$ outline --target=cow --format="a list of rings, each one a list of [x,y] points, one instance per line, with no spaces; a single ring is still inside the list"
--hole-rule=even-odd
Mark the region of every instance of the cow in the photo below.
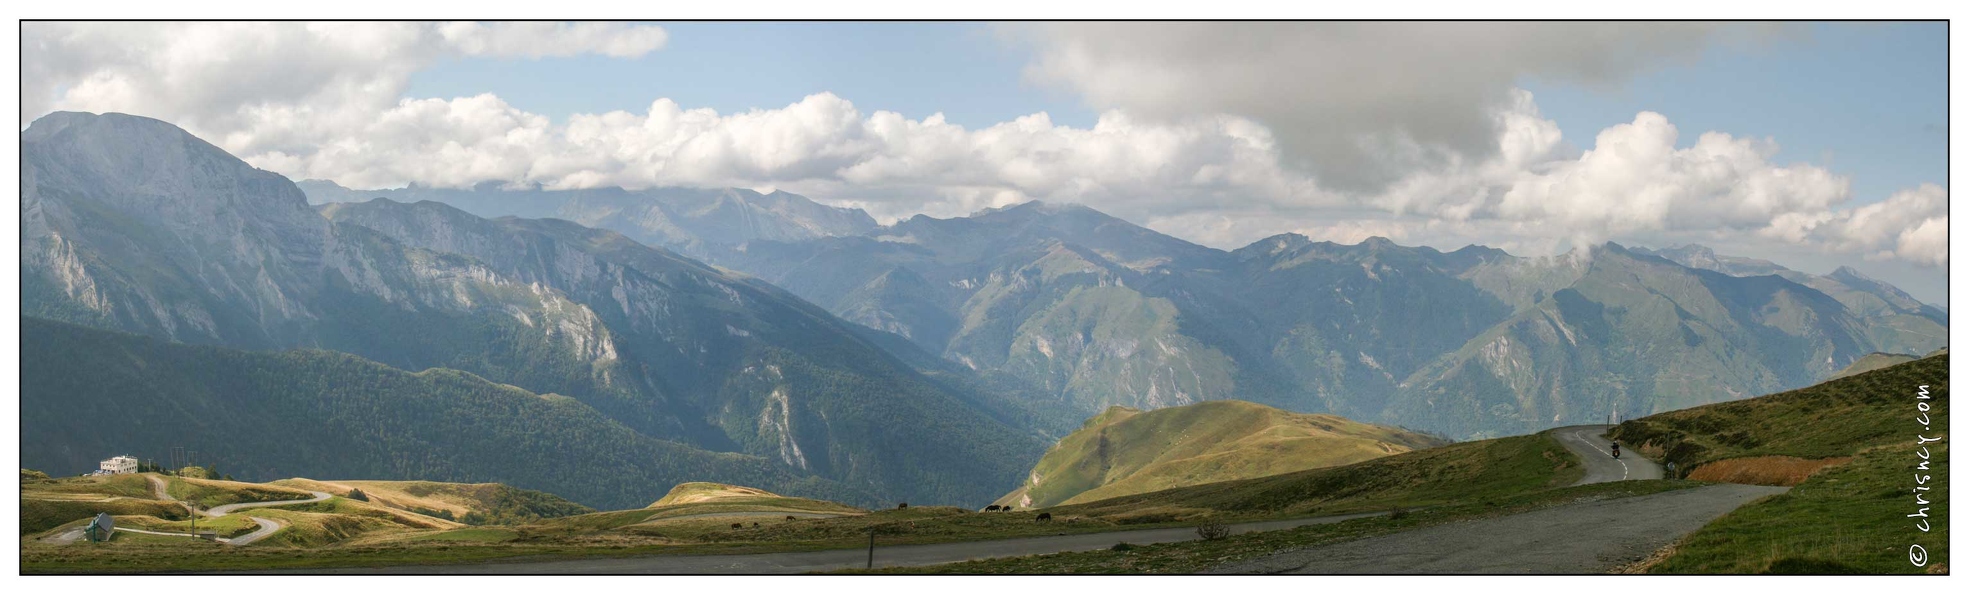
[[[784,520],[796,520],[796,517],[792,515],[787,515]]]
[[[742,529],[743,527],[742,523],[732,523],[731,528],[735,530]]]
[[[996,511],[1000,510],[1000,505],[990,505],[984,508],[985,511]]]
[[[1036,522],[1050,522],[1052,519],[1052,515],[1049,513],[1039,513],[1036,518]]]
[[[898,505],[897,509],[907,509],[909,505],[908,504],[907,502],[903,502]]]

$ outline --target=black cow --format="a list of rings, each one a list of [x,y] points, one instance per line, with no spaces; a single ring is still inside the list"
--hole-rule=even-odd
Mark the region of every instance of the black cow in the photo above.
[[[1000,505],[990,505],[984,508],[985,511],[996,511],[1000,510]]]
[[[1050,522],[1052,519],[1052,515],[1049,513],[1041,513],[1036,517],[1036,521],[1043,522]]]
[[[743,527],[742,523],[732,523],[731,528],[736,530],[738,529],[742,529]]]

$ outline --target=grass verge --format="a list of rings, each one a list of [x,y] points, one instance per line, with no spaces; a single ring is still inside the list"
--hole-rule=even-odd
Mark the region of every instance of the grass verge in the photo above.
[[[1673,554],[1649,569],[1651,573],[1901,574],[1926,572],[1926,568],[1909,563],[1910,545],[1922,545],[1930,564],[1947,562],[1948,530],[1945,518],[1930,518],[1930,532],[1921,532],[1907,516],[1923,507],[1915,503],[1910,466],[1918,460],[1911,443],[1867,451],[1851,462],[1816,474],[1786,493],[1755,501],[1716,520],[1679,542]],[[1926,501],[1947,503],[1947,466],[1934,464]],[[1930,444],[1932,457],[1945,462],[1947,447]],[[1933,506],[1931,514],[1943,506]]]

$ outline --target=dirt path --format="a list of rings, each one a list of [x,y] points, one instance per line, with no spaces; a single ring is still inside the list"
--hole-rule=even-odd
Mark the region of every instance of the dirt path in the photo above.
[[[42,541],[59,545],[64,545],[73,543],[81,539],[85,534],[85,527],[79,527],[61,533],[41,538]]]
[[[150,474],[145,476],[151,488],[152,494],[156,500],[170,501],[175,502],[176,500],[168,495],[168,484],[161,476]]]
[[[1640,559],[1746,503],[1765,496],[1784,492],[1787,488],[1740,485],[1714,485],[1642,496],[1580,503],[1503,517],[1454,523],[1344,543],[1299,550],[1218,568],[1217,573],[1387,574],[1505,574],[1509,573],[1570,574],[1597,573]]]

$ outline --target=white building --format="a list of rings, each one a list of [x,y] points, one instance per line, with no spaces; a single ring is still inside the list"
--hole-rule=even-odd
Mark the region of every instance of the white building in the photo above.
[[[139,460],[126,454],[101,461],[99,468],[99,473],[106,474],[121,474],[136,473],[138,468]]]

